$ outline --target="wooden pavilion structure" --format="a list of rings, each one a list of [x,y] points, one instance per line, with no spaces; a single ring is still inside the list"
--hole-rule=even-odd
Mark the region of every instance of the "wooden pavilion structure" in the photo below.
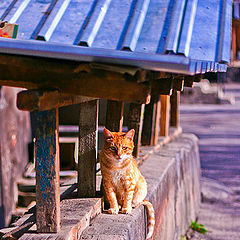
[[[179,128],[179,117],[178,113],[179,93],[185,87],[192,87],[194,81],[200,81],[202,74],[209,72],[225,72],[230,56],[231,22],[232,5],[230,0],[218,0],[214,6],[211,1],[201,0],[173,1],[151,0],[125,1],[97,0],[84,1],[62,0],[35,1],[31,0],[3,0],[0,9],[0,20],[19,24],[18,39],[0,39],[0,85],[24,88],[28,89],[17,94],[17,108],[26,111],[32,111],[36,123],[35,132],[36,143],[35,147],[36,161],[36,215],[37,231],[41,233],[58,232],[60,228],[59,154],[59,132],[58,107],[79,103],[80,107],[79,126],[78,197],[96,197],[96,179],[98,115],[98,107],[99,99],[107,99],[106,127],[113,131],[122,131],[124,102],[130,102],[127,126],[135,129],[135,156],[139,157],[139,145],[157,145],[158,135],[169,136],[169,125]]]

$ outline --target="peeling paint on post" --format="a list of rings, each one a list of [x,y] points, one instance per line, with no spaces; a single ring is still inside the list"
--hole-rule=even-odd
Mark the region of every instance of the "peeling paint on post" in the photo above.
[[[59,181],[59,153],[58,130],[58,109],[47,111],[33,112],[32,116],[35,124],[34,134],[36,139],[35,147],[36,161],[36,200],[37,210],[36,214],[37,226],[37,231],[43,233],[58,232],[60,229],[60,204]]]

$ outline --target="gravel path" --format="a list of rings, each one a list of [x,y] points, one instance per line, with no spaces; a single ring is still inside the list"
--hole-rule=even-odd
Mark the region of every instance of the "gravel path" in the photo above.
[[[236,104],[232,105],[181,105],[181,125],[184,132],[191,132],[195,134],[199,137],[200,156],[202,172],[202,191],[203,199],[200,210],[198,222],[204,225],[209,232],[205,236],[196,233],[192,239],[197,240],[203,239],[220,240],[240,240],[240,84],[227,84],[225,92],[234,94],[236,98]]]

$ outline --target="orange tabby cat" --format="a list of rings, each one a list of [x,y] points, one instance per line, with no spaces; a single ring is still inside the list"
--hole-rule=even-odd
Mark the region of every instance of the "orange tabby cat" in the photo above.
[[[133,207],[137,207],[142,204],[146,206],[148,218],[148,230],[147,239],[152,238],[155,223],[154,210],[152,204],[144,198],[147,196],[147,186],[145,178],[142,175],[132,154],[134,146],[133,140],[134,134],[134,128],[126,133],[118,132],[111,132],[105,128],[104,131],[104,135],[105,139],[103,148],[99,156],[104,188],[111,207],[108,211],[111,214],[118,214],[119,210],[123,213],[127,214],[131,213]]]

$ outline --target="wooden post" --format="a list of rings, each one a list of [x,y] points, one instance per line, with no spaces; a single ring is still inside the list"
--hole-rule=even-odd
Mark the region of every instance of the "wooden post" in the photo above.
[[[141,142],[141,137],[143,121],[143,117],[144,109],[145,105],[141,104],[137,104],[131,103],[129,107],[129,111],[127,119],[128,130],[133,129],[135,130],[134,143],[135,147],[133,152],[133,156],[138,157],[140,144]]]
[[[166,95],[161,95],[161,111],[160,128],[160,136],[168,136],[169,128],[169,117],[170,101],[170,96]]]
[[[60,229],[60,204],[59,181],[59,153],[58,130],[58,109],[54,109],[54,110],[38,112],[33,112],[32,116],[34,120],[35,124],[35,136],[36,140],[35,144],[36,162],[36,203],[37,209],[36,213],[37,231],[42,233],[53,232],[58,232]]]
[[[171,107],[170,114],[170,126],[177,127],[179,127],[179,112],[180,96],[180,92],[174,90],[173,93],[170,98],[170,103]]]
[[[97,145],[98,118],[98,106],[99,100],[94,100],[84,103],[80,103],[80,110],[79,133],[79,147],[78,170],[78,197],[96,197],[96,167]]]
[[[237,56],[237,41],[236,28],[238,27],[233,24],[232,29],[232,60],[235,61]]]
[[[159,128],[160,108],[160,97],[158,96],[152,96],[151,98],[151,102],[147,105],[145,107],[144,118],[143,122],[142,139],[142,145],[155,145],[157,141]]]
[[[108,100],[107,103],[106,123],[106,128],[110,130],[110,131],[119,132],[117,131],[121,132],[122,131],[123,121],[123,116],[124,102],[120,101],[116,101]]]
[[[160,96],[158,96],[158,102],[157,100],[156,105],[155,124],[154,132],[153,141],[153,145],[156,145],[158,143],[158,139],[160,131],[159,132],[160,127],[160,123],[161,107],[161,103]]]

